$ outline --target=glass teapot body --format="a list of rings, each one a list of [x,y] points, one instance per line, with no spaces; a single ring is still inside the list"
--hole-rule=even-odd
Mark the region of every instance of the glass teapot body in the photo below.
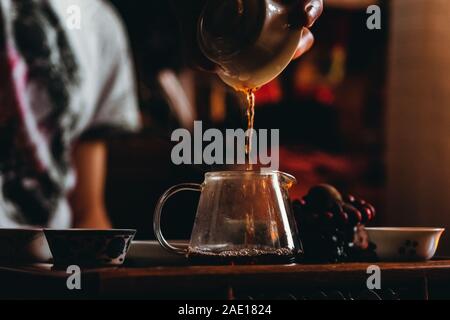
[[[169,194],[164,195],[155,213],[155,233],[164,248],[180,253],[185,254],[189,257],[214,262],[284,262],[291,261],[298,253],[300,248],[295,221],[292,212],[288,192],[289,188],[295,183],[295,178],[287,174],[275,171],[226,171],[206,173],[204,184],[198,185],[193,184],[181,185],[168,190]],[[201,192],[195,220],[190,242],[187,250],[176,248],[167,243],[162,236],[158,221],[161,214],[162,205],[167,197],[181,190],[197,190]]]

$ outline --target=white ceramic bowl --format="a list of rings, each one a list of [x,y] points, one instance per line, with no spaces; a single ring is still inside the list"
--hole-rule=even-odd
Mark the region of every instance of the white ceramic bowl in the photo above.
[[[0,262],[9,264],[26,263],[35,263],[48,262],[52,256],[48,246],[48,244],[42,229],[23,229],[25,228],[10,229],[0,228]]]
[[[409,228],[366,228],[370,241],[376,245],[376,254],[381,261],[421,261],[431,259],[435,253],[441,236],[445,229],[441,228],[431,228],[411,227]]]

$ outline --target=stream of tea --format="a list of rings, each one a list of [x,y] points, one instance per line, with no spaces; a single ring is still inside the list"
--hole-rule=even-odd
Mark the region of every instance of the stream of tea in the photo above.
[[[253,170],[253,165],[251,159],[253,133],[255,116],[255,93],[256,89],[246,89],[239,91],[243,92],[246,98],[246,107],[247,129],[247,133],[245,141],[245,152],[246,166],[246,170]]]
[[[252,142],[254,125],[255,113],[255,90],[253,89],[249,89],[244,91],[244,92],[246,96],[247,104],[246,108],[247,124],[248,135],[247,135],[245,143],[245,153],[249,162],[249,166],[251,166],[250,161],[250,157],[252,149]]]

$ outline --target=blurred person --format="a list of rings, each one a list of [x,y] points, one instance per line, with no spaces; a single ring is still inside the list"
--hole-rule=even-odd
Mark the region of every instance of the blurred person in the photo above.
[[[111,223],[106,213],[103,198],[106,162],[106,149],[104,138],[113,133],[136,130],[139,126],[139,119],[134,78],[127,40],[121,21],[111,7],[102,1],[94,0],[0,0],[0,227],[39,226],[58,228],[74,227],[85,228],[111,228]],[[70,29],[66,23],[72,5],[78,6],[81,20],[81,28]]]
[[[106,148],[104,139],[112,133],[137,130],[140,124],[134,77],[128,42],[121,22],[111,7],[101,0],[0,0],[0,227],[41,226],[56,228],[110,228],[111,224],[104,206],[104,186],[106,171]],[[198,47],[195,34],[199,15],[207,0],[171,0],[180,24],[187,61],[203,70],[214,71],[215,65],[204,57]],[[311,26],[322,11],[322,0],[292,0],[292,10],[298,13],[299,24]],[[66,23],[72,5],[78,6],[81,14],[81,28],[70,29]],[[299,45],[298,57],[308,50],[314,39],[309,32]]]

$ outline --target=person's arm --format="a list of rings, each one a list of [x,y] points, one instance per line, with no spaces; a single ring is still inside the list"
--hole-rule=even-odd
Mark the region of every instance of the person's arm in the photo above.
[[[90,21],[88,34],[80,34],[91,39],[86,44],[96,43],[96,47],[86,48],[88,56],[96,66],[96,70],[83,75],[91,85],[90,89],[95,94],[89,104],[90,110],[80,114],[86,116],[85,125],[79,132],[79,140],[74,147],[72,160],[77,177],[77,183],[69,198],[73,214],[73,227],[80,228],[91,228],[110,229],[112,224],[107,214],[104,191],[107,166],[107,147],[105,141],[114,136],[135,132],[140,129],[140,117],[133,63],[126,32],[118,13],[105,1],[98,1],[99,6],[87,6],[95,11],[90,14],[96,17],[95,21]]]
[[[69,198],[71,207],[73,212],[73,227],[78,228],[110,229],[112,226],[105,208],[104,197],[104,187],[106,174],[107,152],[107,148],[104,142],[100,141],[90,141],[88,142],[81,142],[75,146],[73,154],[73,161],[77,174],[77,181],[76,186]]]

